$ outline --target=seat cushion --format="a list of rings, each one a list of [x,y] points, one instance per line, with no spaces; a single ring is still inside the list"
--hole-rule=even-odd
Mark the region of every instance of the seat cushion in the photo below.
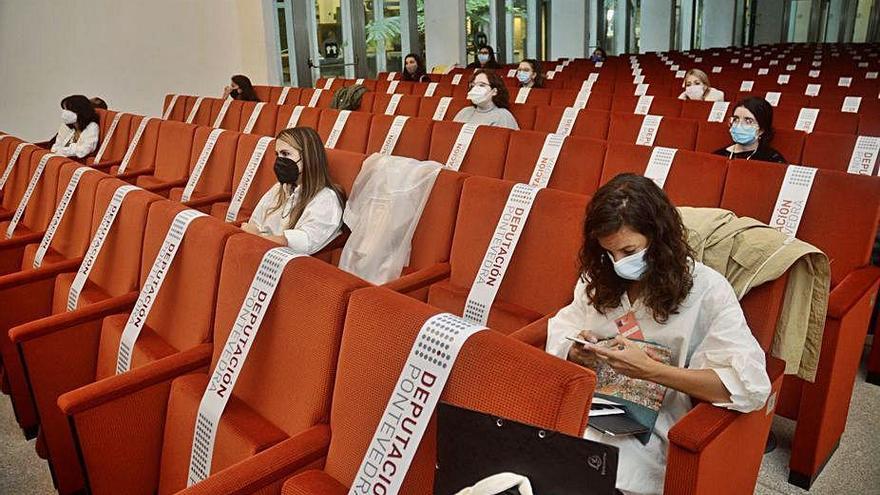
[[[100,380],[114,375],[116,371],[116,364],[120,340],[129,316],[128,314],[118,314],[106,317],[102,324],[97,363],[96,380]],[[178,352],[178,350],[173,347],[147,325],[142,328],[138,337],[131,358],[131,370]]]
[[[67,301],[70,288],[77,273],[62,273],[57,276],[53,298],[52,310],[53,314],[59,314],[67,311]],[[105,300],[110,297],[105,291],[90,281],[87,280],[80,294],[77,307],[79,308]]]
[[[323,471],[315,470],[309,470],[294,476],[285,482],[281,490],[282,495],[344,495],[349,491],[346,487],[334,478]]]
[[[169,398],[162,451],[159,487],[159,494],[167,494],[174,493],[185,488],[189,466],[192,442],[197,411],[204,391],[209,381],[208,374],[189,374],[176,379],[172,384]],[[285,433],[252,410],[248,405],[233,395],[227,404],[218,429],[214,448],[211,472],[215,473],[251,456],[287,438]]]
[[[136,178],[135,184],[140,187],[146,189],[155,188],[163,185],[169,182],[165,179],[161,178],[151,175],[143,175]]]
[[[536,320],[540,319],[543,315],[515,304],[505,302],[496,298],[490,311],[488,326],[497,331],[508,334],[523,327]],[[462,315],[469,292],[469,288],[456,287],[447,280],[430,285],[427,303],[457,315]]]

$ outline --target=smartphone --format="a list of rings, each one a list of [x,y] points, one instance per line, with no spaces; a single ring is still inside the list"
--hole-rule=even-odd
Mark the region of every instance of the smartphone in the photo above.
[[[576,343],[586,346],[594,346],[614,339],[614,337],[604,338],[598,339],[596,343],[593,343],[583,339],[576,337],[566,336],[565,338],[570,341]]]

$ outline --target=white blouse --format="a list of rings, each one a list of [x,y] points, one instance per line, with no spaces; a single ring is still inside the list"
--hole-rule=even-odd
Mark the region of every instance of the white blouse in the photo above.
[[[281,187],[281,183],[277,183],[264,194],[255,208],[249,222],[257,227],[264,234],[285,237],[290,248],[300,253],[311,255],[321,250],[341,233],[343,208],[335,191],[326,186],[308,203],[294,228],[287,228],[289,216],[302,188],[297,187],[282,207],[274,211],[270,211],[275,204]]]
[[[81,132],[78,140],[73,142],[75,131],[63,124],[59,128],[51,152],[67,157],[72,157],[83,158],[91,154],[97,149],[99,140],[99,125],[93,121]]]
[[[546,351],[566,360],[571,344],[565,336],[575,336],[585,328],[600,338],[617,335],[614,320],[632,310],[646,339],[669,347],[672,352],[672,365],[685,368],[714,370],[730,393],[730,403],[717,403],[713,405],[743,412],[754,411],[764,406],[770,391],[770,384],[766,369],[764,352],[752,335],[732,287],[722,275],[697,261],[693,269],[693,287],[676,314],[671,315],[665,324],[657,323],[640,299],[632,306],[625,292],[618,308],[602,315],[588,303],[583,279],[575,286],[573,303],[558,312],[548,323]],[[616,487],[626,493],[661,493],[664,485],[669,429],[692,408],[691,400],[688,395],[668,388],[653,433],[647,445],[630,436],[619,437],[607,436],[588,426],[585,438],[616,446],[620,449]]]
[[[706,101],[717,102],[724,101],[725,96],[724,92],[715,88],[710,88],[708,93],[704,97],[701,101]],[[688,98],[686,92],[682,91],[678,97],[678,99],[683,100],[687,100]]]

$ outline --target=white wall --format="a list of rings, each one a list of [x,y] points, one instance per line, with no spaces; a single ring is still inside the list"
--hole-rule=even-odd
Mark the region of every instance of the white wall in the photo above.
[[[703,0],[702,21],[701,48],[705,49],[710,48],[731,46],[733,41],[733,34],[735,19],[735,12],[736,2],[729,0]]]
[[[48,139],[59,124],[60,100],[71,93],[104,97],[112,108],[143,114],[156,115],[160,113],[164,94],[171,92],[219,96],[233,73],[248,74],[255,84],[266,84],[269,72],[263,0],[64,0],[0,0],[0,68],[3,90],[0,99],[0,129],[33,141]]]
[[[555,0],[551,3],[550,22],[550,49],[549,58],[554,60],[561,57],[576,58],[582,58],[586,56],[587,16],[587,0]]]
[[[425,4],[425,22],[426,64],[429,69],[434,66],[441,65],[447,66],[457,63],[465,65],[471,61],[466,60],[465,30],[464,21],[466,12],[464,0],[427,0]]]
[[[670,48],[670,31],[672,22],[673,4],[673,0],[654,0],[649,2],[641,2],[641,8],[640,19],[641,23],[639,45],[639,52],[644,53],[654,51],[668,51]]]

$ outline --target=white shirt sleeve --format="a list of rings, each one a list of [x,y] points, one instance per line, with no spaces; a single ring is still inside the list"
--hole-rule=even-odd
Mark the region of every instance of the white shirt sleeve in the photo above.
[[[573,301],[567,306],[559,310],[553,317],[548,320],[545,351],[566,360],[572,343],[565,337],[575,337],[583,330],[586,322],[587,311],[591,309],[586,301],[585,282],[580,278],[574,289]]]
[[[267,212],[276,200],[280,184],[277,183],[267,191],[261,198],[255,207],[248,222],[258,228],[262,232],[268,230],[266,219]]]
[[[714,405],[742,412],[750,412],[763,407],[770,393],[770,383],[766,370],[765,354],[751,333],[739,303],[730,284],[720,275],[713,281],[712,295],[704,300],[709,318],[706,334],[691,356],[688,369],[711,369],[715,371],[730,394],[730,403],[715,403]]]
[[[65,147],[73,132],[73,130],[69,128],[65,125],[61,124],[58,129],[55,136],[55,140],[52,146],[51,151],[54,153],[59,153],[60,150]]]
[[[324,188],[307,205],[294,229],[286,229],[283,234],[290,248],[298,252],[311,255],[318,251],[330,242],[338,234],[341,227],[343,211],[336,193],[330,188]]]
[[[100,129],[97,123],[92,122],[81,132],[77,142],[71,143],[56,150],[54,146],[52,150],[63,156],[69,157],[74,156],[78,158],[83,158],[95,151],[98,145]]]

